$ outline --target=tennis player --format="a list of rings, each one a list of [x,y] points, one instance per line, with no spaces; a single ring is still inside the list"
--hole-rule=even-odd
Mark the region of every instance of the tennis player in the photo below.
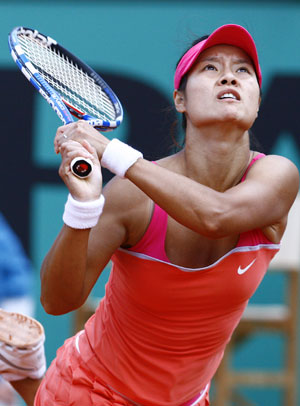
[[[249,132],[259,111],[262,77],[255,44],[248,31],[237,25],[224,25],[192,46],[181,58],[176,68],[174,84],[174,101],[176,110],[182,115],[185,132],[185,146],[180,152],[155,162],[146,161],[140,152],[115,139],[110,141],[84,122],[73,123],[59,128],[55,140],[55,151],[63,156],[59,173],[70,192],[63,216],[65,224],[45,259],[41,271],[42,290],[41,301],[47,313],[58,315],[75,310],[84,303],[105,266],[112,259],[113,264],[105,295],[95,313],[87,322],[84,330],[66,341],[57,354],[37,392],[34,406],[77,405],[208,406],[210,383],[220,363],[227,344],[248,302],[263,278],[270,262],[279,249],[289,210],[298,192],[299,178],[297,169],[287,158],[267,155],[249,149]],[[92,175],[84,180],[76,178],[70,170],[70,163],[77,155],[91,159],[94,165]],[[106,167],[116,175],[102,191],[101,167]]]

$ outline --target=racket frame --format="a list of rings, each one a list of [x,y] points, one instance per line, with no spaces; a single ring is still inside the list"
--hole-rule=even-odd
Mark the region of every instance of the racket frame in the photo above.
[[[64,124],[74,122],[72,115],[79,119],[83,119],[98,130],[104,130],[115,129],[120,125],[123,119],[123,111],[122,106],[116,95],[103,79],[91,68],[78,58],[59,44],[52,38],[32,29],[24,27],[15,27],[9,35],[8,42],[11,55],[18,67],[24,75],[36,89],[46,100],[53,109]],[[72,106],[67,102],[63,98],[57,91],[52,88],[30,61],[19,43],[18,34],[28,35],[33,37],[52,49],[55,47],[58,51],[64,54],[73,61],[99,85],[109,98],[115,111],[116,116],[116,120],[105,120],[96,118],[82,112]]]

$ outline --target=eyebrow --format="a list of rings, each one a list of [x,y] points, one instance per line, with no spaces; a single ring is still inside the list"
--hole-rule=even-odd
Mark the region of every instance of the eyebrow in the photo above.
[[[235,60],[234,59],[234,63],[238,64],[242,64],[247,63],[245,64],[253,65],[253,64],[250,58],[248,59],[243,58],[239,58]],[[211,57],[206,57],[202,59],[200,57],[200,61],[203,62],[218,62],[220,58],[213,56],[209,56]]]
[[[240,58],[236,60],[233,62],[240,64],[240,63],[242,64],[246,63],[247,64],[251,64],[251,65],[253,64],[250,58],[248,59],[242,58]]]
[[[200,55],[200,60],[203,61],[215,61],[215,62],[219,61],[219,58],[217,57],[212,57],[214,56],[210,57],[206,57],[202,59],[201,60],[201,56]]]

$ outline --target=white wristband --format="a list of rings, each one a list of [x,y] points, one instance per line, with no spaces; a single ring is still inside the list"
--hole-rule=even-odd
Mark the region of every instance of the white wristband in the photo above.
[[[124,178],[127,171],[139,158],[143,158],[143,154],[126,144],[122,142],[117,139],[113,139],[107,146],[103,154],[101,161],[101,166],[108,169],[113,173],[120,177]]]
[[[97,223],[100,216],[103,210],[105,199],[102,194],[99,199],[92,201],[81,202],[76,200],[69,194],[68,199],[65,205],[65,211],[64,209],[63,219],[64,223],[70,227],[77,229],[85,229],[94,227]]]

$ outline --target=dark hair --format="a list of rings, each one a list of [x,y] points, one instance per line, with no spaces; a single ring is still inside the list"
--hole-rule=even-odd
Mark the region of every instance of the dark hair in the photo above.
[[[205,35],[201,37],[196,39],[192,42],[191,46],[187,48],[178,61],[177,61],[176,65],[176,69],[180,61],[187,51],[197,44],[205,40],[209,37],[209,35]],[[180,84],[178,90],[183,91],[185,90],[187,82],[188,73],[186,73],[181,79]],[[184,112],[182,115],[181,126],[184,131],[186,130],[186,124],[187,126],[186,119]]]
[[[184,134],[183,140],[177,140],[178,137],[174,134],[177,134],[178,125],[179,123],[177,118],[172,124],[171,127],[171,136],[174,144],[176,148],[180,150],[184,147],[185,141],[186,122],[186,118],[184,113],[182,113],[181,122],[181,129],[183,130]],[[205,35],[203,36],[198,38],[194,40],[190,46],[185,50],[179,59],[176,64],[176,69],[180,61],[187,51],[198,43],[199,43],[205,40],[209,37],[209,35]],[[179,87],[179,89],[177,90],[184,91],[186,87],[187,79],[188,74],[186,73],[181,79]],[[175,110],[173,106],[173,111]]]

